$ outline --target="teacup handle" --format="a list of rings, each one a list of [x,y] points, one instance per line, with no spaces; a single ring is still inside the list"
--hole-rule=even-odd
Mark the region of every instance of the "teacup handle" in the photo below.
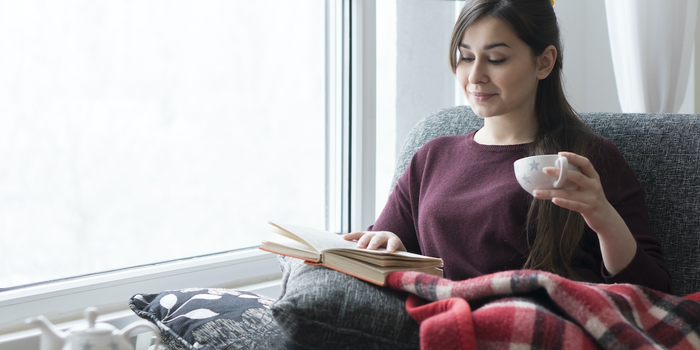
[[[559,175],[558,179],[554,182],[553,186],[556,188],[562,188],[565,183],[567,178],[568,172],[568,159],[565,157],[559,157],[555,162],[555,167],[558,167],[560,171],[559,170]]]

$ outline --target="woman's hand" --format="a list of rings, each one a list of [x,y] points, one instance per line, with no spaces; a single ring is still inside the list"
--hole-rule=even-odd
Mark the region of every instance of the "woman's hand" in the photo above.
[[[594,168],[591,162],[586,158],[570,152],[560,152],[559,155],[567,158],[568,162],[579,167],[582,172],[568,171],[567,180],[575,185],[559,189],[536,190],[532,193],[537,199],[550,199],[554,204],[580,213],[590,228],[598,234],[605,267],[611,274],[615,274],[625,268],[633,259],[637,249],[636,242],[625,222],[615,209],[608,201],[603,190],[599,175]],[[558,177],[560,170],[556,167],[546,167],[542,170],[550,176]]]
[[[586,158],[576,154],[567,152],[560,152],[559,155],[566,157],[569,163],[579,167],[581,172],[573,171],[569,171],[567,175],[567,184],[565,188],[544,190],[535,190],[533,194],[536,198],[552,200],[553,204],[581,213],[589,227],[596,231],[603,229],[612,221],[614,216],[619,216],[606,198],[598,174],[590,161]],[[559,176],[559,168],[555,167],[545,167],[543,170],[546,174],[555,178]]]
[[[359,232],[355,232],[344,235],[343,238],[350,241],[357,241],[357,248],[365,248],[371,250],[375,250],[386,247],[387,251],[391,252],[400,251],[406,251],[406,249],[398,236],[391,232],[385,231],[363,231]]]

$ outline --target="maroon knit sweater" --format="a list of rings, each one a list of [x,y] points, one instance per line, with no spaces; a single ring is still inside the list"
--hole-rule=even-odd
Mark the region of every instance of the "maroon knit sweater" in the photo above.
[[[385,207],[374,225],[369,228],[374,231],[385,230],[398,234],[408,251],[443,258],[446,278],[460,280],[500,271],[522,268],[529,251],[524,227],[527,213],[532,197],[519,186],[514,175],[513,162],[527,155],[528,144],[499,146],[480,145],[473,140],[474,131],[466,135],[441,137],[428,142],[415,155],[393,190]],[[590,158],[601,179],[606,196],[627,224],[638,244],[636,255],[627,268],[612,277],[608,275],[603,266],[597,235],[588,227],[576,256],[574,266],[586,281],[601,283],[629,283],[642,285],[661,291],[670,292],[670,274],[663,259],[660,244],[652,232],[641,187],[633,172],[615,146],[601,137],[596,142],[595,152]]]

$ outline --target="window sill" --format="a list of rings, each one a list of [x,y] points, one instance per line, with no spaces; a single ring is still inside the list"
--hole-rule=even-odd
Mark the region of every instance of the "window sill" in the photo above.
[[[81,322],[84,309],[89,306],[97,306],[101,315],[122,319],[131,313],[127,304],[129,298],[136,293],[156,293],[163,290],[196,287],[218,287],[248,289],[256,289],[258,293],[277,298],[276,291],[281,275],[276,255],[254,249],[250,249],[132,269],[46,284],[15,290],[0,292],[0,344],[33,328],[25,324],[26,318],[43,314],[55,324],[61,324],[70,327],[71,321]],[[102,316],[97,321],[105,322]]]

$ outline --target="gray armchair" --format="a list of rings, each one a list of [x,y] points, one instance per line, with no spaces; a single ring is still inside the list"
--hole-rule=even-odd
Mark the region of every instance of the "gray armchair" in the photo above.
[[[615,144],[626,159],[637,176],[644,190],[653,230],[662,244],[665,257],[672,275],[673,294],[682,296],[700,291],[700,115],[660,114],[593,113],[582,113],[581,118],[598,133]],[[398,159],[392,185],[398,180],[414,154],[424,143],[439,136],[463,134],[483,126],[483,120],[475,115],[468,105],[443,109],[422,119],[410,132]]]

